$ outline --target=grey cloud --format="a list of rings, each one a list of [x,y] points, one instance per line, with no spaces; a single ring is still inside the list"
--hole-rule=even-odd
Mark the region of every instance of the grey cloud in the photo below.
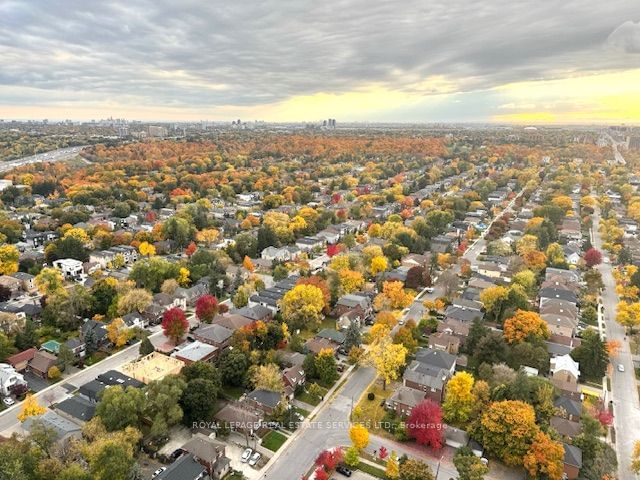
[[[454,80],[462,92],[488,88],[508,82],[561,76],[575,72],[636,67],[639,61],[621,50],[601,54],[603,45],[620,42],[626,52],[638,51],[640,26],[628,20],[637,16],[636,0],[568,0],[564,2],[489,0],[478,2],[467,0],[406,0],[399,2],[364,0],[335,0],[329,3],[306,0],[266,0],[258,2],[148,0],[88,2],[83,0],[18,2],[9,0],[0,3],[0,85],[28,87],[34,91],[57,91],[57,95],[33,94],[34,102],[59,99],[67,102],[108,99],[123,99],[143,105],[205,107],[226,105],[247,106],[275,102],[295,96],[320,92],[345,92],[373,82],[390,88],[410,90],[417,80],[439,75]],[[10,101],[2,92],[0,88],[0,101]]]
[[[626,21],[612,32],[608,39],[609,44],[614,46],[623,48],[626,53],[640,53],[640,22],[636,23],[630,21]]]

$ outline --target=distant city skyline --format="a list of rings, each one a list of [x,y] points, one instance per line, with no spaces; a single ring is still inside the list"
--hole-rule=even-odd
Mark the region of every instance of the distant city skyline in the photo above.
[[[480,3],[464,0],[406,1],[401,3],[357,0],[337,0],[328,4],[308,1],[267,0],[256,4],[190,1],[107,1],[97,4],[70,0],[57,2],[0,0],[0,119],[97,120],[110,117],[159,122],[257,120],[269,122],[300,122],[334,118],[339,122],[575,124],[640,124],[640,14],[635,0],[545,2],[490,0]]]

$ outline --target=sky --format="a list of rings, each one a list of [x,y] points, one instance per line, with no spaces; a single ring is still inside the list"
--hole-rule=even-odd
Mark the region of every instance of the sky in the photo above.
[[[640,8],[637,0],[401,0],[262,0],[258,1],[72,0],[0,0],[0,119],[97,119],[110,117],[146,120],[212,120],[315,121],[332,117],[340,121],[404,122],[599,123],[640,124]]]

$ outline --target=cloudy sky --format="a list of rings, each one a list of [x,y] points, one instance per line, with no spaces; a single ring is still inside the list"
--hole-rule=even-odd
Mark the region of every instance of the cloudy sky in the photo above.
[[[640,123],[640,8],[637,0],[335,0],[329,1],[287,0],[120,1],[52,0],[0,0],[0,118],[98,119],[111,116],[151,120],[233,119],[279,121],[315,120],[331,117],[343,121],[466,121],[590,123],[595,122]]]

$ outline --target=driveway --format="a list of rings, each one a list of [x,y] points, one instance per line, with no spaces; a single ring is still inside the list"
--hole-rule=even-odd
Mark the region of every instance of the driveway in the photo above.
[[[35,392],[39,392],[50,386],[49,382],[47,380],[40,377],[30,372],[24,373],[24,378],[27,382],[30,389]]]

